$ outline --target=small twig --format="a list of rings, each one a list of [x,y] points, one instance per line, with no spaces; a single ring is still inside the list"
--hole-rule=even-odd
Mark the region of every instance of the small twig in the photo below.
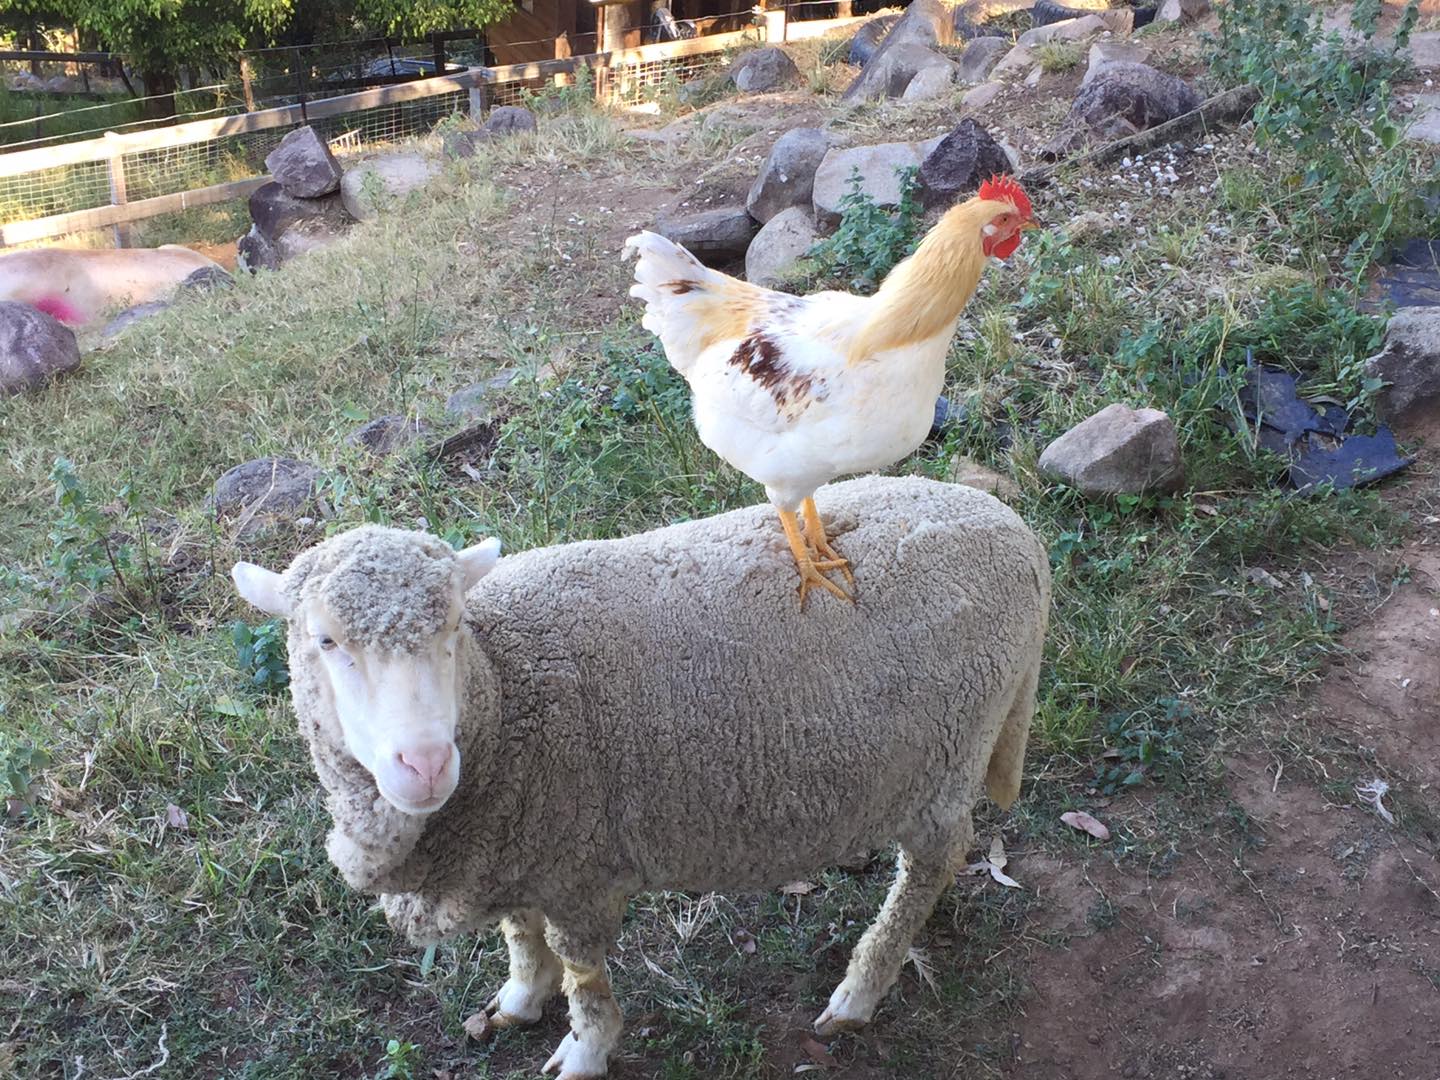
[[[141,1070],[130,1073],[123,1077],[114,1078],[116,1080],[136,1080],[140,1077],[149,1075],[159,1070],[168,1062],[170,1055],[166,1042],[168,1034],[168,1024],[162,1022],[162,1030],[157,1043],[157,1048],[159,1056],[151,1065]]]

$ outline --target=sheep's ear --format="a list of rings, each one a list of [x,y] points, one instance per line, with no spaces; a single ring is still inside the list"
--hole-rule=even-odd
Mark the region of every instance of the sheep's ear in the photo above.
[[[281,575],[257,565],[241,561],[232,566],[231,576],[240,595],[253,606],[269,614],[288,617],[293,609],[293,601],[283,592]]]
[[[500,557],[500,540],[493,537],[462,550],[456,555],[463,574],[463,587],[466,592],[494,568]]]

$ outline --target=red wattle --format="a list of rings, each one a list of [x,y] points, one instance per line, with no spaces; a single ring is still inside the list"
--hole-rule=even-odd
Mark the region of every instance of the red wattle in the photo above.
[[[1018,248],[1022,239],[1022,233],[1017,231],[1010,237],[993,245],[991,250],[986,253],[1002,259],[1008,259]]]

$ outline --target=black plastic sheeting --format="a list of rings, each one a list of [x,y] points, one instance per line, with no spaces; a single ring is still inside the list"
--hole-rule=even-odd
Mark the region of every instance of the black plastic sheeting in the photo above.
[[[1400,456],[1393,433],[1381,424],[1373,435],[1346,433],[1351,419],[1343,405],[1321,399],[1304,400],[1300,395],[1299,379],[1289,372],[1252,363],[1254,358],[1247,352],[1246,380],[1239,396],[1243,414],[1253,427],[1259,445],[1290,460],[1288,480],[1299,491],[1311,491],[1325,484],[1338,490],[1374,482],[1407,468],[1415,459]]]
[[[1367,306],[1422,307],[1440,306],[1440,240],[1412,239],[1394,250],[1380,267],[1376,282],[1379,292],[1378,298]]]

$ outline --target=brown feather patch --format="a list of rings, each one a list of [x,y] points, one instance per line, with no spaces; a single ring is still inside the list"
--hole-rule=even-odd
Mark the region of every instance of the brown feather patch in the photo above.
[[[811,375],[796,376],[785,362],[782,351],[776,343],[762,333],[754,333],[742,340],[729,362],[771,394],[778,408],[783,411],[787,419],[793,420],[803,413],[813,401],[824,396],[823,391],[819,395],[812,393],[815,381]]]

